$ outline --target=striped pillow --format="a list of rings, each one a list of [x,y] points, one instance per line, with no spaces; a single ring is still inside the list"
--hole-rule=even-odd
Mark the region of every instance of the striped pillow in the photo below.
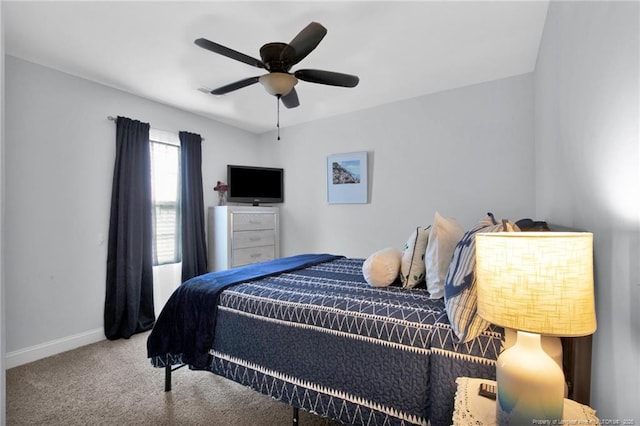
[[[499,224],[490,212],[488,217],[482,220],[473,228],[465,233],[458,243],[454,251],[445,282],[444,294],[446,310],[451,326],[461,343],[471,340],[478,336],[491,324],[477,314],[477,295],[475,271],[475,234],[479,233],[498,232],[504,231],[513,232],[519,229],[505,219]]]

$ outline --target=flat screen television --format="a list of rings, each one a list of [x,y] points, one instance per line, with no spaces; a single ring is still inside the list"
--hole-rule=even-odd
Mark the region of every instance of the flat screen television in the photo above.
[[[284,172],[282,168],[277,168],[235,165],[227,165],[227,180],[228,188],[227,199],[229,202],[246,203],[250,203],[254,205],[258,205],[262,203],[282,203],[284,200]]]

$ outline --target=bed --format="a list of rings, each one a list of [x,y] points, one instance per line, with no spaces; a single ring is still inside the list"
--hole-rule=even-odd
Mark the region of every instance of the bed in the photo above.
[[[451,328],[443,299],[432,300],[426,288],[372,287],[364,279],[362,269],[364,259],[345,258],[340,256],[311,254],[295,256],[196,277],[182,285],[172,296],[160,315],[148,342],[148,355],[153,365],[166,370],[165,390],[170,390],[171,371],[186,364],[192,369],[209,371],[232,380],[294,407],[294,422],[298,408],[347,424],[368,425],[401,425],[414,424],[449,425],[452,417],[457,376],[495,379],[495,362],[503,343],[503,330],[492,325],[467,343],[459,343]],[[569,385],[569,396],[587,404],[590,367],[590,339],[565,340],[565,372]]]

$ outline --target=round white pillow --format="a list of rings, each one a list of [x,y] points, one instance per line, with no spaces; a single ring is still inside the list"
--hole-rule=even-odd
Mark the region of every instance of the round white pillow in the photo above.
[[[383,287],[388,286],[394,282],[399,276],[402,255],[402,251],[397,248],[392,247],[388,247],[371,254],[365,261],[362,267],[364,278],[371,286],[378,287]]]

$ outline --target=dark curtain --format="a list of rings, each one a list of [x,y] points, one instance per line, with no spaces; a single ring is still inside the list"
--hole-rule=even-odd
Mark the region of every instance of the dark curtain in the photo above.
[[[128,338],[135,333],[151,329],[155,320],[153,297],[152,252],[152,208],[149,142],[149,124],[118,116],[116,123],[116,154],[112,190],[108,248],[106,291],[104,320],[105,334],[108,339]]]
[[[207,272],[207,258],[205,236],[204,204],[203,200],[201,139],[200,135],[187,132],[180,132],[179,136],[181,144],[181,206],[182,228],[182,281]]]

